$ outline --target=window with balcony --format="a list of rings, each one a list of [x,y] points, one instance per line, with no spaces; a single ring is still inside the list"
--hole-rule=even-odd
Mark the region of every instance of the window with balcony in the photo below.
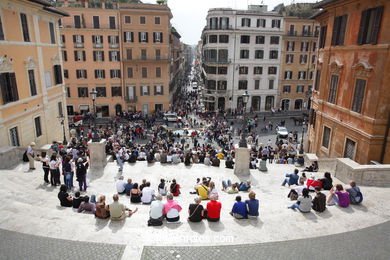
[[[163,43],[163,33],[161,32],[154,32],[153,35],[153,42],[156,43]]]
[[[4,105],[8,103],[18,101],[19,99],[16,81],[15,73],[10,73],[6,72],[8,73],[0,73],[0,85],[3,104]]]
[[[270,44],[279,44],[279,36],[271,36],[270,39]]]
[[[220,17],[219,20],[219,28],[223,30],[229,29],[229,18],[227,17]]]
[[[260,36],[256,36],[255,40],[256,44],[264,44],[265,42],[265,37],[263,36],[258,35]]]
[[[269,54],[269,59],[278,59],[278,51],[276,50],[271,50]]]
[[[117,79],[121,78],[121,73],[119,72],[122,72],[118,69],[111,69],[110,72],[110,78],[117,78]]]
[[[383,10],[384,8],[383,6],[379,6],[379,7],[367,9],[362,12],[361,16],[359,33],[358,34],[357,44],[361,45],[364,44],[377,44],[377,41],[381,23]]]
[[[239,84],[238,89],[241,90],[247,90],[248,81],[246,80],[239,80]]]
[[[104,79],[105,77],[105,70],[103,69],[98,69],[94,71],[95,73],[95,79]]]
[[[209,28],[214,30],[218,29],[218,19],[217,17],[213,17],[209,19]]]
[[[249,50],[240,50],[240,58],[243,59],[249,59]]]
[[[136,90],[135,86],[127,86],[126,89],[126,100],[129,101],[135,101],[137,97],[136,96]]]
[[[266,26],[266,19],[257,19],[257,27],[260,27],[265,28]]]
[[[303,25],[302,28],[302,36],[310,36],[311,34],[311,26],[309,25]]]
[[[229,35],[219,35],[219,43],[229,43]]]
[[[209,35],[209,43],[217,43],[218,41],[218,36],[216,35]]]
[[[255,50],[255,59],[263,59],[264,57],[264,50]]]
[[[154,86],[154,95],[164,95],[163,86],[161,85],[158,85]]]
[[[333,29],[331,44],[333,46],[340,46],[344,45],[344,40],[346,28],[348,17],[348,15],[344,15],[340,16],[337,16],[334,18]]]
[[[130,43],[128,42],[134,42],[134,32],[124,32],[124,42]]]
[[[239,73],[240,75],[244,74],[248,74],[248,67],[246,66],[240,66],[239,69]]]
[[[294,55],[292,54],[287,54],[286,57],[286,63],[288,64],[292,64],[294,59]]]
[[[280,28],[281,26],[281,20],[277,19],[273,19],[271,24],[271,28]]]
[[[259,66],[255,66],[253,70],[253,74],[256,75],[261,75],[263,72],[263,67]]]
[[[139,42],[143,43],[147,43],[148,41],[148,33],[146,32],[139,32]]]
[[[290,36],[296,36],[297,32],[296,34],[295,27],[295,25],[294,24],[290,24],[289,31],[288,29],[287,35]]]

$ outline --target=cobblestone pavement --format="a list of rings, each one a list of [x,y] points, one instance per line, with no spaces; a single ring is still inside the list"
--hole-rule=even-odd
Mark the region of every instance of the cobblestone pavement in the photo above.
[[[82,242],[36,236],[0,229],[0,260],[20,260],[24,259],[33,260],[43,260],[48,259],[52,260],[59,259],[77,259],[90,260],[121,259],[126,245],[117,245],[98,243]]]
[[[365,259],[386,260],[390,259],[390,221],[384,223],[355,231],[328,236],[288,241],[240,245],[212,246],[200,246],[156,247],[144,247],[141,258],[143,260],[147,260],[162,259],[166,260],[175,259],[183,259],[187,260],[192,259],[211,259],[215,260],[224,259],[238,259],[242,260],[251,259],[279,259],[283,260],[290,259],[344,259],[348,258],[359,259]]]

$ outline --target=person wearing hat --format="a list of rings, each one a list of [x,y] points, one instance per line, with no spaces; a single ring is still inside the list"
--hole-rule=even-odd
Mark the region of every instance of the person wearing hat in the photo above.
[[[27,149],[26,154],[28,158],[29,162],[29,170],[35,170],[34,161],[34,151],[33,149],[35,146],[36,145],[35,142],[31,142]]]
[[[76,179],[78,182],[80,191],[86,191],[87,186],[86,183],[86,177],[88,165],[84,164],[84,161],[82,157],[78,158],[76,165]]]

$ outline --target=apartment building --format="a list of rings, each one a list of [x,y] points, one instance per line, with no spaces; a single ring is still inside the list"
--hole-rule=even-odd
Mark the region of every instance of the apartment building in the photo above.
[[[123,54],[123,80],[122,84],[125,89],[125,100],[126,108],[131,111],[141,111],[146,114],[169,109],[170,99],[170,68],[171,64],[170,45],[170,20],[172,16],[170,9],[166,5],[146,4],[120,4],[120,18],[122,42],[121,45],[121,51]]]
[[[320,157],[340,157],[349,158],[361,164],[366,164],[375,161],[382,163],[390,163],[390,140],[389,136],[390,118],[390,92],[388,86],[390,79],[390,35],[388,31],[390,24],[390,2],[386,0],[369,1],[361,0],[327,0],[316,4],[322,10],[314,16],[320,27],[319,47],[313,96],[313,108],[311,112],[308,137],[309,141],[309,151],[316,154]]]
[[[282,39],[281,64],[281,70],[279,82],[279,87],[278,106],[283,110],[304,110],[309,109],[310,104],[309,99],[311,95],[313,78],[314,78],[314,70],[316,62],[317,44],[317,38],[319,34],[319,27],[314,19],[303,19],[296,17],[284,17],[284,33]]]
[[[64,73],[66,85],[67,103],[67,110],[69,115],[81,114],[96,111],[97,117],[106,117],[113,116],[122,111],[125,107],[124,97],[126,93],[122,86],[122,78],[120,45],[119,14],[118,5],[106,3],[105,1],[89,3],[88,1],[57,1],[57,7],[71,15],[62,19],[61,30],[61,36],[62,58],[64,61]],[[97,93],[95,103],[93,101],[90,94],[94,89]]]
[[[170,64],[170,84],[169,88],[170,96],[170,103],[173,104],[177,97],[181,89],[181,87],[184,81],[184,64],[183,47],[180,41],[181,36],[174,27],[171,27],[170,42],[170,55],[171,59]]]
[[[63,79],[62,59],[60,49],[59,19],[67,14],[52,7],[48,1],[8,0],[1,0],[0,5],[0,135],[0,146],[26,146],[33,142],[39,147],[52,142],[63,140],[63,135],[68,132],[66,110],[66,103]]]
[[[205,108],[211,111],[241,109],[243,105],[243,94],[248,91],[250,98],[246,108],[255,111],[267,111],[276,106],[279,82],[282,36],[284,32],[283,17],[277,13],[268,11],[266,5],[249,5],[247,10],[237,10],[229,8],[213,8],[208,11],[207,24],[203,31],[202,36],[203,43],[202,50],[203,75],[205,83],[204,97]]]

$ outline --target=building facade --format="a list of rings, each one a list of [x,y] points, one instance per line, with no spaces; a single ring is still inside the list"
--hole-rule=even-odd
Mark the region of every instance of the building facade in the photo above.
[[[305,110],[309,108],[309,104],[308,100],[311,94],[314,75],[314,71],[316,62],[317,44],[317,38],[319,34],[319,27],[313,19],[301,19],[297,17],[284,17],[284,31],[281,55],[281,70],[279,82],[279,87],[278,106],[283,110]]]
[[[39,147],[54,141],[62,141],[65,133],[68,133],[66,110],[66,103],[63,77],[62,60],[60,49],[59,19],[67,14],[51,7],[50,3],[43,1],[11,0],[0,1],[0,116],[0,146],[25,146],[34,141]]]
[[[171,59],[170,62],[170,83],[169,87],[170,99],[170,103],[173,104],[177,97],[179,93],[184,82],[184,63],[183,46],[180,40],[181,36],[174,27],[171,27],[170,42],[171,49],[170,54]]]
[[[373,160],[382,163],[390,163],[390,141],[389,137],[390,115],[390,92],[387,85],[390,80],[390,36],[387,32],[390,25],[390,2],[385,0],[370,1],[358,0],[328,0],[321,2],[316,6],[323,9],[315,17],[320,26],[320,32],[318,57],[313,95],[313,109],[310,114],[310,120],[308,138],[309,151],[315,153],[320,157],[343,157],[350,158],[361,164],[366,164]]]
[[[248,91],[250,98],[246,108],[255,111],[267,111],[275,107],[278,93],[282,36],[284,30],[283,17],[277,13],[267,11],[267,5],[250,5],[247,10],[236,10],[228,8],[220,8],[210,9],[207,16],[207,25],[204,29],[202,35],[203,44],[202,51],[202,62],[205,85],[204,95],[205,107],[209,111],[243,109],[243,94]]]

